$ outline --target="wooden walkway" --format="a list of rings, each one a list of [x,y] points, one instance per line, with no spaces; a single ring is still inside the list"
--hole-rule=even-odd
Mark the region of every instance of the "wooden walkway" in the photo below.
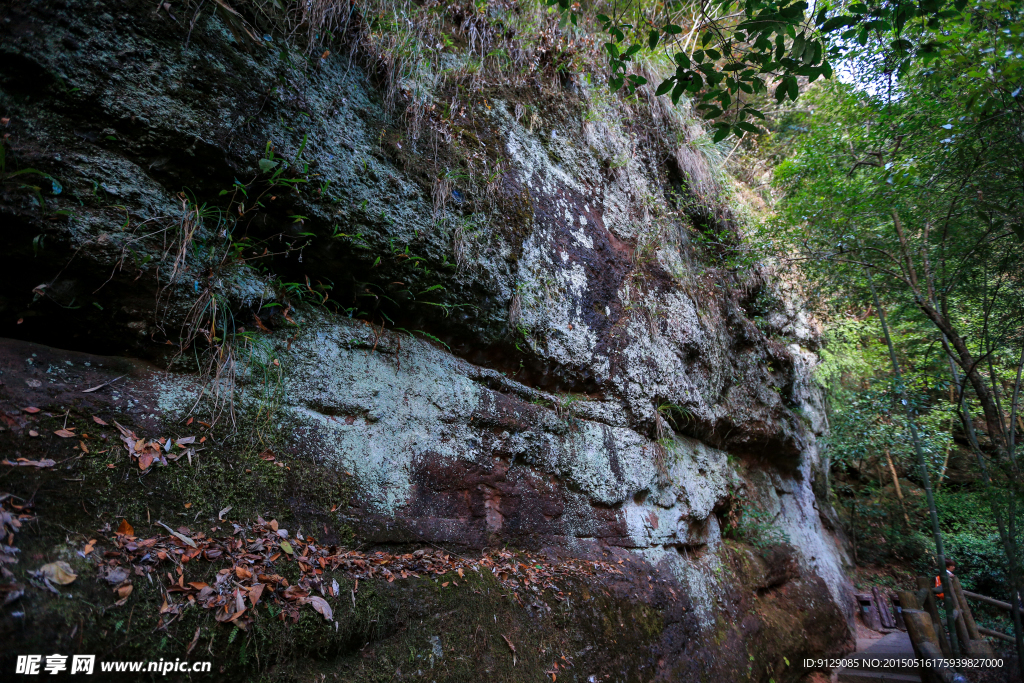
[[[915,656],[910,638],[906,632],[898,631],[889,634],[879,639],[857,639],[857,652],[846,655],[846,659],[872,660],[901,659],[913,659]],[[917,671],[911,668],[887,667],[883,661],[881,666],[848,667],[839,670],[837,679],[838,683],[921,683],[922,679]]]

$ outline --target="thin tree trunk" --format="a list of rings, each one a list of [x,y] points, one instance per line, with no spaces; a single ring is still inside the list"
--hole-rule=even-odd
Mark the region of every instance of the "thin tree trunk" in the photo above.
[[[855,490],[851,508],[851,517],[850,526],[853,556],[855,567],[858,563],[856,526],[856,493]]]
[[[938,479],[936,485],[936,490],[940,489],[942,484],[948,464],[951,447],[947,447],[944,457],[943,463],[939,473]]]
[[[900,244],[916,305],[933,322],[956,352],[952,357],[961,366],[981,405],[983,414],[989,427],[989,434],[999,453],[1009,459],[1015,476],[1020,475],[1014,454],[1005,437],[1005,431],[1001,430],[1002,418],[997,402],[977,367],[978,362],[968,348],[966,343],[953,326],[947,316],[937,310],[932,299],[923,295],[918,283],[917,275],[909,251],[906,238],[899,216],[894,209],[891,215]],[[874,294],[874,287],[871,281],[870,269],[867,269],[869,283]],[[926,272],[926,279],[930,279],[930,272]]]
[[[1015,606],[1022,589],[1020,573],[1017,560],[1017,549],[1013,534],[1015,530],[1011,520],[1011,527],[1008,531],[997,501],[990,478],[967,405],[964,389],[961,385],[955,366],[950,358],[951,372],[955,381],[960,390],[960,415],[970,444],[975,454],[996,523],[1007,561],[1007,570],[1011,586],[1011,604]],[[1015,646],[1019,662],[1024,664],[1024,628],[1019,609],[1012,609],[1011,614],[1013,622]],[[1011,500],[1016,493],[1011,489],[1010,494]],[[1011,514],[1015,511],[1011,505]]]
[[[890,454],[888,447],[884,447],[883,451],[885,455],[895,488],[896,494],[900,504],[907,529],[911,529],[911,523],[908,515],[904,498],[893,461]]]
[[[867,278],[889,353],[897,388],[904,406],[913,444],[921,472],[935,543],[939,576],[943,590],[952,657],[960,657],[960,650],[953,618],[953,609],[948,576],[945,565],[945,557],[941,532],[926,460],[914,419],[914,415],[908,400],[894,347],[882,307],[875,288],[870,268],[865,268]]]
[[[951,436],[950,444],[945,449],[944,458],[936,486],[937,491],[943,483],[953,445]],[[953,420],[952,415],[950,417],[948,430],[952,435],[952,426]],[[952,394],[952,385],[950,388]],[[952,402],[952,395],[951,397],[951,404]]]

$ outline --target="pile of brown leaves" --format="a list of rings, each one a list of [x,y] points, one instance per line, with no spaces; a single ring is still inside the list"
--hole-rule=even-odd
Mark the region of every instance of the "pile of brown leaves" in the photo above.
[[[132,575],[168,582],[160,625],[169,625],[189,604],[215,611],[215,619],[246,629],[253,620],[253,611],[260,603],[273,604],[279,609],[278,619],[298,621],[300,607],[308,605],[328,621],[334,621],[330,599],[342,597],[339,583],[325,573],[338,571],[355,580],[348,597],[354,602],[360,580],[435,577],[454,574],[440,585],[458,584],[468,570],[491,571],[514,598],[522,602],[518,592],[551,590],[557,600],[565,596],[555,583],[555,579],[621,573],[613,563],[586,560],[554,561],[546,557],[498,550],[473,559],[425,548],[408,554],[372,553],[320,545],[311,537],[293,536],[275,520],[258,519],[250,528],[234,524],[231,535],[210,538],[204,532],[194,533],[184,526],[174,530],[159,522],[170,534],[140,539],[127,521],[123,521],[111,540],[115,549],[104,553],[99,573],[113,585],[122,605],[130,593]],[[185,564],[203,561],[224,563],[211,583],[185,580]],[[301,577],[293,583],[278,573],[282,562],[295,562]],[[96,540],[88,542],[82,554],[94,553]]]
[[[24,592],[24,587],[16,582],[14,574],[7,568],[8,564],[16,564],[18,549],[14,547],[15,534],[20,530],[22,524],[35,518],[29,512],[30,504],[20,505],[15,503],[15,497],[6,493],[0,493],[0,583],[0,605],[10,604],[22,596]]]
[[[140,470],[147,470],[155,461],[166,467],[169,461],[174,461],[186,456],[190,464],[195,451],[192,446],[196,441],[195,435],[176,439],[162,437],[148,442],[144,439],[140,439],[134,432],[127,429],[115,421],[114,423],[129,454],[129,458],[137,461]],[[98,424],[107,424],[98,418],[94,417]],[[179,450],[173,451],[175,444]]]
[[[206,436],[198,439],[193,435],[179,438],[161,437],[150,440],[138,437],[135,433],[114,421],[115,426],[132,462],[136,462],[141,470],[145,471],[155,463],[165,466],[172,462],[185,457],[191,465],[193,457],[197,455],[197,445],[206,441]],[[31,406],[22,408],[16,413],[0,412],[0,422],[13,429],[22,429],[27,426],[34,426],[40,414],[45,417],[54,417],[54,413],[42,412],[38,407]],[[75,449],[86,455],[92,452],[86,442],[90,440],[89,433],[78,433],[76,426],[66,426],[69,413],[65,413],[64,427],[53,432],[58,438],[78,440]],[[18,457],[14,462],[4,458],[0,464],[10,466],[29,466],[39,468],[53,467],[59,463],[51,459],[45,459],[37,461]],[[108,427],[108,423],[98,416],[92,415],[92,421],[100,427]],[[40,432],[34,429],[28,429],[28,436],[35,438],[40,437]],[[209,423],[198,421],[199,425],[209,428]],[[105,453],[110,449],[96,451],[97,455]],[[190,418],[185,425],[190,425],[194,420]],[[111,463],[107,466],[112,469],[116,466]],[[106,439],[106,434],[99,438]]]

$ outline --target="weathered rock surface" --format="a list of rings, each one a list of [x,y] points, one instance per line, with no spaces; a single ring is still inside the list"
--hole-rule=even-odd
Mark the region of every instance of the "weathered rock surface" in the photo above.
[[[553,597],[536,594],[536,608],[501,608],[511,627],[574,650],[575,667],[557,673],[567,680],[798,680],[802,657],[843,650],[850,616],[841,547],[833,537],[819,437],[825,429],[821,396],[811,378],[816,340],[807,319],[763,270],[715,266],[721,255],[693,245],[691,234],[736,231],[724,197],[706,197],[690,143],[669,147],[657,133],[667,126],[690,140],[694,130],[642,111],[627,122],[602,109],[588,90],[476,85],[433,138],[418,135],[384,103],[377,66],[366,56],[309,59],[275,34],[261,47],[230,31],[222,15],[199,11],[192,22],[140,3],[49,1],[4,6],[0,100],[8,131],[6,172],[32,166],[39,192],[4,174],[1,333],[14,339],[0,346],[8,450],[69,456],[71,444],[48,436],[30,441],[26,404],[73,416],[114,415],[150,435],[183,435],[190,410],[213,410],[222,414],[194,468],[162,467],[140,478],[129,466],[71,462],[85,482],[71,498],[88,500],[96,486],[111,493],[69,524],[87,539],[106,516],[168,514],[188,494],[204,519],[232,500],[236,515],[291,515],[330,542],[356,542],[375,547],[441,546],[464,554],[499,546],[622,560],[627,571],[581,599],[579,618],[602,626],[573,631],[549,614]],[[358,648],[374,641],[374,667],[413,638],[419,587],[383,586],[387,626],[351,634],[344,643],[299,651],[298,659],[371,679]],[[57,476],[20,469],[7,482],[23,496],[39,490],[38,513],[74,515]],[[220,381],[167,355],[204,329]],[[288,457],[294,471],[266,473],[250,462],[267,446]],[[466,680],[520,676],[483,658]],[[131,476],[146,483],[145,506],[121,489]],[[479,619],[456,605],[434,622]],[[128,378],[87,396],[79,391],[127,373]],[[32,642],[48,642],[38,621]]]

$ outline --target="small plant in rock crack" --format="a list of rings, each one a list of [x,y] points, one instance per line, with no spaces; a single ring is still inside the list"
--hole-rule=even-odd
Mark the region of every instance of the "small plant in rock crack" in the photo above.
[[[276,192],[296,191],[300,185],[307,182],[308,163],[289,160],[275,153],[269,140],[258,164],[261,173],[268,176],[245,183],[236,180],[230,188],[220,192],[225,204],[217,205],[201,201],[187,189],[179,193],[182,209],[177,225],[133,240],[129,244],[160,234],[164,240],[159,252],[156,328],[177,341],[178,351],[170,363],[181,361],[189,354],[204,381],[196,406],[203,402],[210,408],[214,422],[226,411],[235,422],[234,397],[238,377],[255,361],[252,337],[237,329],[229,285],[239,277],[259,279],[265,287],[272,288],[272,277],[261,264],[275,257],[297,252],[301,263],[302,250],[311,243],[314,233],[278,234],[257,238],[247,234],[253,218],[277,198]],[[307,279],[305,284],[277,282],[276,293],[289,305],[283,313],[286,320],[294,302],[323,305],[327,303],[331,286],[318,282],[315,286]],[[171,310],[181,306],[183,296],[193,298],[177,334],[166,334],[163,323]],[[294,158],[300,160],[309,138],[305,135]],[[304,216],[290,216],[296,224],[304,223]],[[266,329],[256,313],[256,327]],[[260,307],[270,309],[274,302]]]
[[[658,439],[664,439],[667,435],[667,431],[666,427],[671,426],[674,431],[680,432],[694,420],[694,416],[691,410],[677,404],[670,402],[662,402],[657,407],[656,429]]]
[[[559,399],[553,406],[556,415],[562,420],[573,426],[577,423],[577,419],[575,413],[574,405],[584,400],[581,396],[573,394],[567,394]]]
[[[723,525],[723,536],[747,543],[760,550],[764,550],[772,546],[791,543],[787,533],[776,526],[774,522],[780,512],[773,516],[767,511],[750,501],[739,501],[734,499],[734,504],[729,510]]]
[[[16,184],[20,189],[28,191],[44,213],[48,212],[42,186],[26,182],[30,176],[38,177],[48,182],[53,195],[59,195],[63,190],[62,184],[55,178],[49,174],[34,168],[27,168],[14,171],[7,171],[7,142],[0,139],[0,185]],[[53,215],[70,215],[69,211],[55,211]]]
[[[272,342],[266,337],[256,335],[250,332],[238,333],[233,341],[236,352],[243,362],[244,370],[243,379],[252,390],[254,401],[254,412],[250,421],[253,432],[262,444],[274,430],[276,410],[280,407],[284,397],[283,369]]]
[[[284,299],[290,309],[302,305],[326,307],[330,304],[337,312],[337,307],[330,299],[330,292],[333,288],[333,282],[325,283],[319,280],[314,285],[307,275],[304,282],[286,282],[278,278],[273,284],[273,288],[280,298]],[[280,303],[273,302],[262,305],[262,309],[281,307]]]
[[[414,338],[418,335],[445,347],[450,353],[451,349],[450,346],[436,336],[422,330],[409,330],[405,328],[397,327],[393,330],[403,332]]]

